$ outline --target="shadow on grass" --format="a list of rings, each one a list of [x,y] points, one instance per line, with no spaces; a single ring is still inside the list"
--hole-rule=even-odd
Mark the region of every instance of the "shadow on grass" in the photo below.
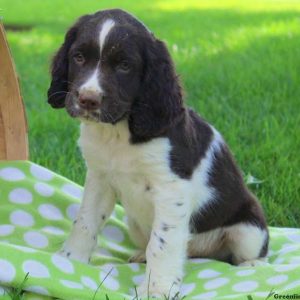
[[[6,24],[5,25],[5,30],[8,31],[18,32],[29,31],[33,29],[35,27],[32,25],[16,24],[12,23],[8,23]]]
[[[128,4],[119,6],[103,5],[88,13],[92,13],[102,9],[111,8],[122,8],[133,14],[149,27],[159,38],[165,38],[160,34],[165,32],[167,41],[170,35],[183,39],[193,36],[197,38],[200,36],[209,38],[212,33],[217,33],[221,35],[231,30],[239,27],[260,26],[273,22],[279,23],[282,22],[288,22],[294,19],[300,18],[299,12],[290,10],[265,12],[261,11],[252,11],[248,12],[229,9],[196,9],[177,11],[162,11],[150,6],[148,9],[144,9],[140,6],[131,5],[131,8]],[[79,17],[87,13],[83,10],[76,10],[71,14],[66,14],[65,9],[57,10],[55,14],[49,14],[43,19],[37,15],[32,14],[32,19],[23,21],[21,17],[19,22],[7,22],[7,26],[33,27],[42,28],[51,32],[62,33]],[[61,5],[65,7],[66,3]],[[4,17],[4,24],[6,22]]]

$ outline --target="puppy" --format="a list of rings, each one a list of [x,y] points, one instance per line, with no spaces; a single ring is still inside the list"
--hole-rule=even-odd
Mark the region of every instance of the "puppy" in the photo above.
[[[262,208],[244,184],[241,174],[220,133],[193,111],[184,105],[181,87],[168,51],[164,43],[159,40],[139,21],[131,15],[119,9],[112,9],[81,17],[68,31],[64,41],[54,58],[52,68],[52,81],[48,93],[48,102],[55,108],[65,108],[71,117],[81,119],[81,129],[79,142],[87,167],[86,183],[81,207],[71,233],[60,253],[83,262],[88,262],[96,242],[97,235],[114,209],[116,199],[120,199],[127,215],[130,236],[140,250],[130,261],[147,261],[145,280],[138,290],[139,296],[152,295],[176,297],[183,277],[183,268],[186,257],[207,257],[230,261],[234,264],[248,263],[253,264],[267,254],[269,236]]]

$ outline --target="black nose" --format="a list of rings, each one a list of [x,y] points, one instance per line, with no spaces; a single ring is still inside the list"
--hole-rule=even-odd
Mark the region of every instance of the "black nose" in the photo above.
[[[99,109],[101,103],[102,97],[103,96],[98,94],[85,92],[86,93],[80,93],[78,99],[78,103],[80,107],[81,108],[86,110],[90,110],[90,111]]]

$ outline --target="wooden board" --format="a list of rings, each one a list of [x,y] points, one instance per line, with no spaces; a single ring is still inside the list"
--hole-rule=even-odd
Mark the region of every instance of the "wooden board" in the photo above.
[[[0,160],[24,160],[28,159],[28,146],[27,127],[25,111],[21,95],[15,68],[8,46],[3,25],[0,21]]]

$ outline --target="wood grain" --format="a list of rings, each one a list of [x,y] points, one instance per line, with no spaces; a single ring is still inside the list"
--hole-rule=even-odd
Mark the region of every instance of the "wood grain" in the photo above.
[[[20,90],[14,64],[10,53],[3,25],[0,21],[0,160],[24,160],[28,159],[28,146],[27,127],[25,111],[20,92]]]

